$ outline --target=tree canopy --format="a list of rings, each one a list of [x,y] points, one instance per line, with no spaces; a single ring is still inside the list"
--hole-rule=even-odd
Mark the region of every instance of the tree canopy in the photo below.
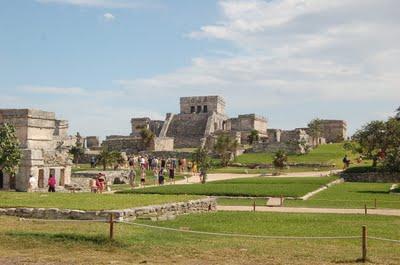
[[[20,143],[16,135],[16,130],[14,126],[10,124],[4,123],[6,124],[0,125],[0,169],[6,173],[12,175],[16,174],[19,165],[22,157],[22,153],[19,147]]]
[[[214,147],[215,151],[221,159],[221,162],[222,166],[226,167],[233,156],[235,156],[237,150],[239,145],[237,140],[233,139],[230,135],[225,134],[221,134],[217,139],[217,141]]]
[[[318,138],[320,138],[322,134],[323,131],[322,120],[318,118],[311,120],[310,123],[308,125],[309,130],[308,132],[311,137],[312,137],[315,145],[318,145]]]

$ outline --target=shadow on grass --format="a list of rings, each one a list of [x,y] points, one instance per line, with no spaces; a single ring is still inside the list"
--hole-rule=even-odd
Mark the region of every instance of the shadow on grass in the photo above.
[[[356,193],[372,194],[389,194],[389,191],[357,191]]]
[[[125,247],[127,245],[120,242],[114,240],[112,241],[107,237],[100,235],[84,235],[80,234],[58,233],[49,233],[27,232],[9,232],[5,234],[9,236],[31,239],[33,238],[37,239],[52,240],[58,242],[62,242],[67,243],[65,242],[80,243],[89,243],[102,246]]]

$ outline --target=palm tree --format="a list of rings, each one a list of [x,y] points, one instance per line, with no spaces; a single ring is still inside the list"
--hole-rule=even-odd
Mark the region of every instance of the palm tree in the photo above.
[[[259,132],[257,130],[252,130],[250,133],[249,137],[248,135],[248,141],[250,145],[252,145],[257,142],[259,141]]]
[[[209,155],[208,154],[208,150],[204,148],[199,148],[197,149],[196,149],[192,156],[192,159],[198,166],[202,176],[202,182],[203,184],[206,183],[207,175],[208,170],[211,168],[211,159]]]
[[[236,152],[239,145],[237,140],[234,140],[231,136],[223,134],[219,136],[215,145],[214,148],[216,152],[219,156],[221,159],[221,163],[223,167],[227,166],[232,157],[236,155]]]
[[[274,159],[273,161],[274,167],[278,169],[283,170],[283,169],[287,164],[288,159],[287,155],[283,150],[279,150],[279,151],[275,153]]]
[[[119,161],[121,158],[122,157],[120,152],[114,151],[109,151],[108,149],[104,148],[99,155],[98,161],[103,165],[103,170],[106,170],[107,166],[110,165],[111,165]]]
[[[144,144],[147,148],[149,148],[155,137],[155,135],[151,130],[147,129],[142,129],[140,133],[142,139]]]

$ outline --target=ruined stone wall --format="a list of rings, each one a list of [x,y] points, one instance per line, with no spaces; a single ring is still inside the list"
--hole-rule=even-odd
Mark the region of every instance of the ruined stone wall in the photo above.
[[[143,129],[147,129],[151,131],[158,137],[160,133],[164,123],[164,121],[156,120],[152,120],[147,117],[143,117],[145,118],[132,118],[131,121],[131,130],[132,128],[131,136],[140,136],[140,134]]]
[[[174,138],[168,137],[157,137],[154,139],[154,143],[152,145],[151,151],[159,152],[162,151],[173,151],[174,149]]]
[[[267,122],[265,118],[258,116],[254,114],[248,114],[246,115],[240,115],[236,118],[232,118],[227,121],[228,127],[227,125],[227,130],[238,131],[244,131],[250,132],[248,131],[256,130],[263,134],[267,134]]]
[[[268,138],[268,142],[272,143],[277,142],[281,142],[281,135],[282,131],[279,129],[269,129],[267,130]]]
[[[88,211],[66,209],[50,208],[30,208],[26,207],[12,208],[0,208],[0,215],[15,216],[25,218],[48,219],[62,219],[85,220],[107,220],[112,213],[116,219],[122,220],[126,219],[129,220],[133,220],[139,217],[148,217],[152,220],[166,220],[173,219],[175,216],[184,214],[200,212],[216,211],[217,201],[216,203],[216,198],[203,198],[205,199],[193,200],[186,202],[179,202],[160,205],[155,205],[138,207],[126,209],[116,210]]]
[[[111,151],[126,152],[127,154],[131,154],[146,150],[147,149],[142,140],[141,137],[129,136],[108,136],[102,143],[102,147],[106,148]]]
[[[86,139],[86,147],[90,149],[95,147],[99,147],[100,145],[99,137],[95,136],[88,136],[84,139]]]
[[[322,120],[322,126],[323,128],[322,137],[325,138],[328,143],[334,143],[341,142],[346,139],[347,139],[347,124],[345,121],[341,120]]]
[[[199,96],[197,97],[181,97],[180,100],[180,113],[182,114],[201,113],[215,112],[220,114],[224,114],[225,112],[225,102],[223,98],[219,96]]]

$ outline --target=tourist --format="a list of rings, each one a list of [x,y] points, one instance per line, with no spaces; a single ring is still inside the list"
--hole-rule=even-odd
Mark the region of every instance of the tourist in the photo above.
[[[156,166],[153,170],[154,184],[155,186],[157,184],[158,180],[158,171]]]
[[[345,155],[345,156],[342,161],[343,161],[344,166],[344,170],[345,169],[349,168],[350,164],[351,161],[349,160],[347,155]]]
[[[96,159],[93,155],[90,160],[91,168],[95,168],[96,164]]]
[[[197,168],[197,163],[194,162],[192,166],[192,175],[195,177],[197,174],[198,173]]]
[[[128,176],[129,180],[129,183],[132,189],[134,189],[135,186],[136,172],[134,169],[131,169]]]
[[[145,186],[146,176],[146,172],[144,168],[141,172],[141,186],[144,187]]]
[[[103,193],[105,186],[105,179],[104,174],[100,173],[98,175],[98,179],[96,180],[98,180],[96,184],[97,184],[98,190],[99,193]]]
[[[159,185],[163,185],[164,183],[164,168],[162,168],[159,170],[158,177]]]
[[[179,159],[178,162],[179,173],[182,173],[183,171],[183,166],[182,168],[183,164],[183,159]]]
[[[33,175],[30,175],[29,182],[28,192],[32,192],[37,186],[36,179]]]
[[[169,170],[169,179],[171,185],[171,183],[175,184],[175,169],[173,165],[170,165]]]
[[[128,161],[129,166],[132,171],[135,167],[135,159],[132,157],[130,157]]]
[[[165,168],[166,166],[166,161],[163,157],[161,160],[161,168]]]
[[[154,157],[151,161],[151,169],[153,170],[157,169],[158,163],[158,161],[156,157]]]
[[[190,161],[187,163],[187,170],[189,173],[192,172],[193,163]]]
[[[206,179],[206,171],[202,169],[200,169],[200,176],[199,174],[200,178],[200,182],[202,183],[205,183]]]
[[[182,161],[182,171],[183,173],[186,168],[187,163],[186,158],[183,158]]]
[[[56,179],[54,175],[52,174],[50,174],[50,176],[48,180],[48,192],[55,192],[56,183]]]
[[[89,187],[91,192],[93,193],[97,193],[96,177],[94,177],[90,179],[89,182]]]

